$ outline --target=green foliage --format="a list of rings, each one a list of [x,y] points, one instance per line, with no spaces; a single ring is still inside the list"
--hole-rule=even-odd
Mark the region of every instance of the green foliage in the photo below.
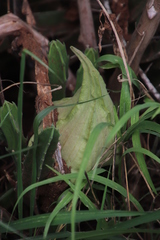
[[[57,130],[56,130],[54,126],[47,128],[40,132],[38,136],[38,144],[36,150],[36,157],[37,177],[36,175],[37,181],[38,181],[46,178],[49,172],[49,170],[46,166],[46,164],[50,166],[53,166],[54,162],[53,155],[57,147],[58,140],[59,138],[59,134]],[[30,182],[31,185],[31,176],[33,159],[33,148],[31,148],[27,153],[24,161],[23,178],[25,184],[25,179],[27,179],[27,186]],[[34,138],[31,138],[31,142],[34,141]]]
[[[17,151],[18,149],[18,143],[20,131],[18,124],[18,110],[16,105],[14,104],[16,103],[11,103],[7,101],[5,101],[3,105],[0,109],[0,115],[1,131],[2,139],[6,140],[8,147],[8,151]],[[26,141],[24,137],[22,137],[23,143],[24,146]]]
[[[108,63],[107,64],[102,66],[103,69],[107,69],[115,67],[119,67],[121,69],[122,73],[122,77],[124,78],[122,84],[121,94],[120,103],[120,118],[124,117],[126,113],[130,110],[131,106],[131,100],[129,88],[128,80],[125,79],[126,73],[122,59],[120,57],[109,55],[105,55],[101,57],[100,57],[97,62],[108,61]],[[149,173],[147,167],[143,154],[143,149],[142,152],[136,153],[135,152],[139,166],[143,173],[145,178],[152,189],[156,194],[156,190],[154,186]],[[134,132],[132,132],[132,143],[134,147],[140,147],[141,145],[140,134],[140,130],[139,130],[135,128]],[[140,119],[139,115],[139,111],[138,111],[131,115],[130,114],[131,122],[131,126],[135,124],[136,122],[139,123]],[[137,84],[136,77],[132,69],[128,66],[128,70],[132,81],[137,87],[139,87]],[[123,121],[122,133],[126,130],[127,122],[128,121]],[[125,134],[128,134],[129,129],[128,129]],[[144,127],[140,128],[143,129],[143,128]],[[153,104],[154,106],[154,101]]]
[[[106,61],[110,62],[100,67],[104,69],[118,68],[116,67],[120,68],[120,69],[122,73],[122,86],[121,90],[120,105],[120,118],[127,112],[130,110],[131,106],[131,99],[130,94],[128,81],[126,78],[126,72],[123,61],[120,57],[112,55],[103,55],[96,61],[99,62]],[[130,73],[130,77],[132,80],[134,76],[136,80],[136,77],[134,73],[130,67],[128,67],[129,75]],[[123,127],[123,132],[126,130],[127,122]]]
[[[9,153],[17,162],[18,196],[14,210],[18,204],[19,220],[13,220],[8,224],[0,221],[0,233],[3,235],[7,231],[13,232],[21,237],[21,239],[52,239],[56,238],[67,239],[124,239],[119,236],[126,233],[147,233],[160,234],[159,229],[144,229],[148,223],[160,220],[160,211],[145,212],[140,203],[117,182],[110,180],[110,169],[106,178],[106,170],[97,167],[101,159],[102,153],[111,146],[116,136],[118,140],[117,144],[124,144],[126,150],[122,157],[130,153],[134,152],[143,175],[156,195],[157,190],[153,184],[145,162],[144,154],[160,164],[159,156],[146,149],[142,148],[140,138],[141,133],[149,133],[159,138],[160,134],[159,124],[153,121],[153,117],[159,116],[160,108],[160,104],[153,101],[147,101],[134,107],[131,110],[131,101],[129,93],[129,86],[126,80],[122,85],[120,108],[120,118],[118,119],[114,106],[107,92],[104,82],[97,69],[96,62],[97,58],[96,53],[92,50],[87,50],[88,57],[78,50],[72,47],[72,51],[76,54],[81,62],[81,66],[78,75],[79,81],[75,95],[71,98],[65,98],[59,101],[55,101],[53,106],[46,108],[35,117],[33,125],[34,135],[30,140],[28,147],[22,133],[22,93],[24,66],[24,62],[22,62],[21,82],[21,86],[19,94],[18,107],[13,103],[6,102],[0,109],[0,138],[6,141]],[[33,216],[36,193],[36,189],[41,186],[62,181],[67,182],[68,188],[59,198],[54,209],[51,213],[37,215]],[[57,82],[53,82],[54,78],[52,78],[52,84],[62,85],[63,89],[63,93],[60,98],[64,97],[65,84],[67,77],[68,59],[64,45],[59,42],[54,42],[50,49],[50,61],[52,62],[52,54],[58,54],[58,64],[48,68],[52,76],[54,75]],[[111,205],[106,205],[107,199],[110,199],[110,188],[119,193],[122,202],[127,196],[138,211],[126,211],[126,206],[122,207],[121,210],[102,210]],[[68,166],[71,166],[71,173],[62,175],[52,168],[54,161],[52,157],[56,148],[59,137],[59,132],[62,149],[62,155]],[[57,108],[59,113],[58,118],[57,129],[53,126],[49,127],[44,130],[40,130],[40,123],[47,114]],[[101,192],[103,200],[99,211],[94,202],[93,197],[84,193],[84,187],[89,188],[88,182],[84,173],[87,170],[88,179],[96,184],[92,185],[93,191]],[[101,67],[106,69],[115,67],[119,67],[122,72],[123,78],[125,78],[125,72],[122,60],[114,56],[109,55],[100,58],[97,62],[108,61],[107,65]],[[95,230],[83,232],[76,232],[76,227],[80,222],[84,222],[94,220],[96,225]],[[23,217],[22,212],[23,197],[26,193],[30,193],[30,217]],[[43,226],[44,231],[40,236],[26,237],[21,233],[25,230],[36,229]],[[87,210],[83,210],[77,211],[77,204],[79,198]],[[129,71],[132,83],[137,85],[133,71],[129,67]],[[58,175],[52,178],[45,179],[51,169]],[[23,175],[23,179],[24,191],[20,184],[22,181],[22,165],[21,167],[22,155],[24,160]],[[13,188],[6,195],[0,198],[1,202],[13,194]],[[132,146],[128,149],[125,143],[131,140]],[[34,58],[44,64],[33,55],[26,50],[22,52],[29,54]],[[108,156],[113,155],[113,148],[109,150]],[[60,226],[67,225],[59,232]]]
[[[62,89],[57,91],[55,91],[52,93],[52,97],[53,101],[58,100],[59,100],[65,97],[65,93],[66,83],[68,76],[68,68],[69,58],[67,55],[65,44],[63,44],[59,41],[57,40],[51,42],[48,56],[48,64],[51,69],[56,73],[54,74],[49,71],[49,79],[51,86],[52,90],[53,88],[54,90],[55,86],[62,86]]]

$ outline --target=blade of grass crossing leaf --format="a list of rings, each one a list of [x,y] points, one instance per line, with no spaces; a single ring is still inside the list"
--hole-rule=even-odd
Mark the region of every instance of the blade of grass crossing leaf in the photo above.
[[[87,240],[85,239],[92,240],[125,240],[126,238],[124,237],[120,236],[123,234],[141,233],[155,233],[159,234],[160,232],[160,230],[159,229],[155,230],[151,229],[138,228],[134,229],[132,228],[130,229],[111,229],[95,231],[80,232],[76,232],[75,239],[78,240]],[[127,238],[127,239],[134,239],[132,238]],[[159,238],[155,238],[153,239],[157,239]]]
[[[135,107],[130,110],[123,116],[122,117],[115,125],[111,131],[109,135],[106,140],[106,145],[110,142],[112,138],[114,138],[117,133],[122,128],[124,124],[125,123],[130,119],[132,115],[139,111],[149,107],[154,107],[152,106],[159,108],[160,108],[160,104],[156,102],[150,102],[148,103],[147,103],[135,106]]]
[[[19,134],[18,149],[19,151],[17,161],[17,191],[18,199],[19,197],[23,191],[22,173],[22,151],[21,153],[22,147],[22,117],[23,99],[23,83],[25,67],[25,53],[22,52],[21,59],[20,77],[20,85],[18,97],[18,116]],[[18,206],[18,210],[19,218],[22,218],[23,216],[23,198],[20,199]]]
[[[0,222],[0,229],[5,229],[4,233],[5,232],[11,232],[15,234],[16,234],[24,239],[25,239],[25,236],[17,231],[16,229],[9,226],[8,224],[1,221]],[[0,232],[1,234],[1,230]]]
[[[20,151],[21,153],[24,152],[25,153],[29,150],[35,148],[33,146],[31,147],[24,148],[19,151],[17,151],[3,155],[4,156],[0,156],[0,160],[11,156],[18,155]]]
[[[49,70],[51,72],[53,72],[51,73],[57,77],[55,78],[58,78],[61,82],[61,80],[57,74],[50,68],[47,66],[49,65],[47,65],[40,59],[35,55],[33,53],[26,49],[23,49],[23,52],[27,54],[37,61],[38,62],[43,66]]]
[[[105,201],[107,192],[107,185],[105,185],[105,187],[102,200],[101,206],[101,210],[105,209],[104,208]],[[111,169],[111,166],[110,166],[107,177],[108,180],[109,178],[110,173]]]
[[[150,158],[155,160],[156,162],[160,163],[160,158],[159,158],[154,154],[148,150],[141,147],[132,147],[134,148],[130,148],[125,151],[124,154],[132,152],[139,153],[149,156]]]
[[[96,175],[97,176],[95,176],[91,178],[89,178],[101,184],[105,185],[118,192],[123,196],[126,198],[127,197],[127,193],[126,189],[119,184],[110,180],[111,179],[107,179],[104,177]],[[138,201],[130,194],[129,193],[130,200],[139,211],[144,211],[142,207]]]
[[[71,216],[71,224],[72,236],[72,240],[76,239],[75,238],[75,224],[76,210],[76,206],[80,190],[81,183],[83,178],[86,167],[92,152],[92,150],[96,142],[98,137],[101,132],[107,125],[107,123],[100,123],[94,128],[90,136],[87,144],[85,149],[82,161],[80,170],[79,170],[76,182],[74,194],[73,201]]]
[[[125,141],[129,139],[134,132],[136,130],[137,130],[141,133],[147,133],[147,130],[149,134],[150,133],[149,131],[153,132],[153,134],[159,136],[160,132],[159,124],[155,122],[142,119],[141,117],[140,120],[139,120],[134,124],[130,127],[129,127],[125,133],[126,134],[122,137],[122,141]]]
[[[141,110],[151,107],[152,108],[160,108],[160,104],[156,102],[150,102],[143,104],[135,106],[135,107],[130,110],[120,119],[119,120],[115,125],[111,131],[109,135],[106,140],[105,146],[103,147],[106,147],[108,143],[109,143],[111,139],[113,139],[123,126],[125,122],[127,122],[132,116],[133,115],[140,111]]]
[[[73,193],[72,193],[68,191],[67,193],[56,206],[51,214],[50,214],[45,226],[43,237],[45,239],[46,239],[51,223],[55,217],[59,212],[62,209],[71,201],[73,197]]]
[[[151,178],[148,170],[147,167],[143,154],[144,153],[138,152],[136,152],[136,157],[140,168],[143,173],[143,174],[146,179],[146,180],[152,189],[154,193],[157,193]],[[133,147],[140,147],[141,145],[140,135],[139,130],[135,130],[132,135],[132,141]],[[132,125],[138,121],[139,121],[139,113],[135,113],[131,118],[131,123]]]
[[[106,198],[107,194],[107,190],[108,186],[106,184],[105,186],[102,199],[101,208],[99,209],[103,210],[104,208]],[[97,223],[96,230],[100,230],[101,228],[102,219],[101,221],[100,219]],[[108,180],[109,178],[110,173],[111,169],[111,166],[110,166],[107,177]],[[105,221],[104,218],[103,221]]]
[[[131,217],[142,216],[146,214],[141,212],[115,210],[105,210],[101,211],[96,209],[91,211],[87,210],[83,210],[79,211],[76,212],[76,217],[75,222],[77,223],[92,220],[96,219],[95,220],[107,218],[117,217]],[[16,230],[20,230],[18,231],[36,228],[40,227],[44,227],[48,218],[51,214],[40,214],[42,215],[37,215],[29,217],[24,218],[19,220],[13,221],[10,223],[10,227],[12,227]],[[69,212],[64,211],[60,211],[55,217],[51,224],[51,226],[56,226],[60,224],[70,224],[71,220],[71,213]],[[159,210],[155,212],[154,213],[157,215],[154,216],[152,215],[153,211],[149,213],[153,216],[150,219],[145,219],[147,218],[142,219],[146,222],[150,222],[150,220],[153,221],[159,219],[159,215],[157,218],[158,213],[157,214],[155,213],[158,211],[160,215],[160,212]],[[0,233],[2,233],[7,232],[5,231],[7,230],[2,227],[0,229]],[[134,224],[136,225],[136,220]],[[142,221],[141,224],[143,223]]]
[[[120,228],[127,229],[133,227],[135,227],[142,224],[152,222],[158,220],[160,220],[160,210],[155,210],[157,211],[149,212],[148,212],[143,215],[132,219],[126,222],[122,222],[116,225],[117,230],[118,229]]]
[[[12,215],[15,210],[17,205],[18,204],[20,199],[27,193],[32,190],[41,186],[42,186],[52,183],[59,181],[63,181],[62,180],[66,181],[66,179],[71,180],[75,180],[77,176],[77,173],[71,173],[69,174],[64,174],[66,175],[59,174],[59,176],[58,176],[44,180],[36,183],[32,184],[29,186],[22,192],[20,196],[17,200],[13,209],[12,213]],[[94,174],[99,174],[104,172],[106,170],[102,169],[97,169],[96,173]],[[91,175],[93,178],[93,171],[92,171],[88,173],[89,178],[91,179]],[[90,209],[95,209],[91,207],[95,205],[90,201],[92,203],[91,206],[87,207]],[[73,185],[69,185],[70,181],[67,183],[70,187],[71,186]],[[84,174],[84,179],[86,179],[85,175]],[[65,179],[64,177],[65,175]]]
[[[92,210],[96,209],[95,205],[92,202],[84,193],[80,191],[79,193],[79,197],[81,201],[84,205],[85,206],[89,209]],[[72,190],[74,193],[75,189],[75,185],[70,181],[68,179],[66,176],[66,174],[63,175],[59,173],[59,172],[54,169],[52,169],[49,165],[48,168],[49,168],[59,176],[60,176],[63,181],[65,181]],[[87,184],[84,182],[82,183],[81,184],[81,185],[79,189],[81,189]]]

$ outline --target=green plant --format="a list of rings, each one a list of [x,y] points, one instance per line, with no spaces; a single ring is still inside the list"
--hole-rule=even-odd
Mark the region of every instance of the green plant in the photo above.
[[[35,117],[33,126],[34,130],[34,137],[29,141],[34,143],[26,147],[26,141],[22,135],[22,93],[25,53],[29,53],[35,59],[34,55],[24,50],[22,54],[21,83],[21,87],[19,93],[18,107],[14,104],[6,102],[0,109],[1,119],[1,139],[5,140],[8,146],[9,153],[6,156],[12,156],[17,162],[17,177],[18,183],[17,190],[17,200],[13,212],[18,204],[19,215],[19,219],[15,221],[0,222],[0,233],[3,234],[8,231],[17,234],[23,239],[52,239],[56,238],[67,239],[115,239],[125,239],[119,235],[149,232],[155,236],[160,233],[158,229],[149,229],[145,228],[146,224],[153,222],[159,219],[160,210],[151,212],[145,211],[139,202],[118,182],[110,180],[110,171],[107,173],[106,169],[98,168],[98,164],[103,160],[101,157],[103,152],[111,146],[110,151],[112,157],[116,143],[119,148],[123,145],[125,150],[120,157],[127,156],[131,151],[135,153],[140,168],[144,178],[151,189],[156,195],[158,190],[153,184],[144,159],[144,154],[150,157],[160,164],[160,158],[148,150],[141,147],[140,136],[141,133],[148,133],[160,137],[159,125],[153,121],[160,111],[160,104],[153,101],[147,101],[131,108],[131,98],[129,92],[129,86],[127,81],[122,83],[121,99],[120,104],[120,115],[118,120],[115,108],[109,97],[104,85],[103,80],[98,71],[88,58],[78,50],[72,47],[73,52],[77,55],[81,62],[81,70],[83,67],[83,74],[78,74],[82,81],[73,97],[68,99],[64,99],[54,102],[54,106],[47,107]],[[65,174],[61,174],[52,168],[53,162],[52,155],[56,148],[59,137],[59,132],[63,136],[63,126],[72,120],[71,126],[66,125],[70,133],[75,134],[79,124],[79,119],[82,114],[84,115],[88,114],[90,132],[86,132],[85,140],[87,139],[83,146],[83,150],[80,155],[77,154],[71,158],[73,162],[66,162],[72,169],[72,173]],[[57,202],[56,206],[52,212],[33,216],[33,212],[35,200],[36,189],[41,186],[47,185],[60,181],[65,181],[69,188],[62,193]],[[106,203],[108,198],[108,206],[111,205],[110,189],[112,189],[120,194],[122,203],[127,196],[138,211],[127,211],[125,205],[119,210],[105,210],[107,207]],[[45,129],[41,129],[40,124],[42,120],[48,113],[57,108],[59,112],[59,124],[57,121],[57,127],[59,131],[53,126]],[[111,55],[107,55],[98,59],[97,63],[104,61],[109,62],[102,68],[112,68],[119,67],[124,77],[126,75],[122,59]],[[78,232],[77,227],[80,222],[86,222],[94,219],[96,226],[94,230],[82,232]],[[30,192],[30,216],[23,218],[22,211],[22,205],[25,194]],[[34,236],[26,237],[19,232],[27,230],[44,227],[43,233],[39,236]],[[102,200],[99,206],[93,193],[88,195],[84,193],[84,187],[90,188],[94,191],[102,194]],[[67,54],[63,54],[61,59],[66,72],[68,64]],[[77,211],[77,204],[79,198],[86,210]],[[51,178],[45,179],[47,171],[52,171],[58,175]],[[134,73],[129,67],[128,69],[133,83],[137,86]],[[72,148],[76,142],[81,149],[82,147],[75,138],[72,144],[69,138],[65,137],[70,143]],[[29,178],[29,182],[24,190],[22,188],[22,182]],[[72,111],[74,112],[69,118],[63,121],[61,116],[65,116]],[[24,165],[24,172],[22,173],[21,158],[25,158]],[[133,147],[128,148],[125,143],[131,141]],[[48,66],[52,73],[57,75],[52,66]],[[76,127],[72,133],[72,125],[75,120]],[[65,161],[66,153],[63,153],[63,140],[62,142],[62,153]],[[58,44],[60,52],[61,46],[64,52],[64,45]],[[93,116],[95,117],[94,124],[90,124]],[[91,186],[87,180],[96,183]],[[88,103],[91,107],[92,111],[88,111]],[[76,156],[78,160],[78,167],[76,164]],[[86,178],[85,171],[88,171],[87,176],[88,180]],[[83,129],[83,125],[79,134],[80,135]],[[6,157],[1,155],[0,159]],[[114,141],[117,135],[117,142]],[[95,87],[97,91],[94,92]],[[76,114],[80,111],[79,115]]]

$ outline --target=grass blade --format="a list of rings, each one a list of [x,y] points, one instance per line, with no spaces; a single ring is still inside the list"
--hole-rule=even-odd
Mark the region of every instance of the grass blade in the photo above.
[[[17,157],[17,191],[18,199],[19,197],[23,191],[22,173],[22,164],[21,166],[22,160],[22,124],[22,117],[23,99],[23,83],[25,68],[25,53],[22,52],[21,59],[20,77],[20,85],[18,97],[18,119],[19,131],[18,148],[18,152],[19,150]],[[23,198],[20,199],[18,206],[18,210],[19,218],[22,218],[23,216]]]
[[[96,142],[98,137],[101,132],[107,125],[107,123],[100,123],[94,128],[90,136],[84,152],[84,153],[81,165],[80,170],[79,170],[76,182],[74,194],[73,201],[71,216],[71,222],[72,236],[72,240],[76,239],[75,238],[75,224],[76,210],[76,206],[79,195],[81,183],[83,178],[86,167],[92,153],[92,150]]]

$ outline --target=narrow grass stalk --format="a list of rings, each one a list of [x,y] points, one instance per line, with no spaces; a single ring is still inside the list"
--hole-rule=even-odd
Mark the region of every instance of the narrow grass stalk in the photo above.
[[[95,144],[98,137],[101,132],[107,125],[107,123],[100,123],[94,128],[90,136],[87,144],[85,149],[82,161],[80,170],[79,170],[76,182],[75,187],[74,195],[72,204],[71,219],[71,231],[72,231],[71,235],[71,239],[74,240],[75,238],[75,225],[76,213],[76,209],[77,201],[79,196],[81,183],[83,178],[84,174],[87,164],[92,152],[92,150]]]
[[[18,97],[18,119],[19,133],[18,146],[17,163],[17,191],[18,199],[19,197],[23,191],[22,173],[22,150],[22,117],[23,99],[23,83],[25,67],[25,55],[22,51],[21,61],[20,76],[20,85]],[[18,204],[18,213],[20,220],[23,216],[23,198],[21,198]]]

